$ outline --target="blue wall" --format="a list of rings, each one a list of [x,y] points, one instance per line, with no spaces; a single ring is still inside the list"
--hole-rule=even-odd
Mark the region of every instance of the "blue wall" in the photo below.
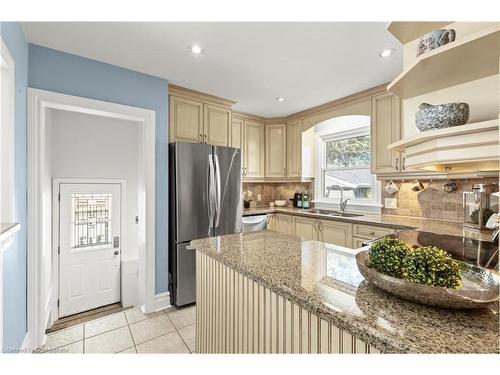
[[[1,22],[0,27],[0,33],[15,62],[15,83],[16,87],[15,108],[15,163],[16,221],[21,223],[21,229],[10,248],[6,250],[4,256],[3,275],[4,297],[3,295],[4,316],[3,323],[4,347],[14,349],[19,348],[24,340],[26,329],[26,302],[27,298],[26,289],[26,177],[27,173],[26,160],[26,92],[28,77],[28,46],[19,23],[9,22]]]
[[[168,274],[167,257],[168,253],[167,228],[167,214],[168,139],[168,84],[166,80],[55,50],[35,45],[29,44],[29,68],[28,83],[30,87],[121,104],[154,110],[156,115],[156,264],[155,281],[157,294],[168,290]]]

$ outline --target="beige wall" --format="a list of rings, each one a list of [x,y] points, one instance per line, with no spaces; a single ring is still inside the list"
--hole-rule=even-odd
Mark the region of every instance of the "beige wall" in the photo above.
[[[385,198],[390,197],[394,197],[398,199],[398,209],[382,209],[383,214],[419,217],[454,221],[459,222],[463,222],[463,217],[462,202],[463,192],[472,191],[472,184],[487,183],[496,184],[496,190],[498,191],[498,178],[485,178],[483,179],[476,179],[456,180],[457,184],[457,191],[451,193],[447,193],[442,190],[442,185],[445,181],[441,180],[427,181],[421,181],[426,189],[419,192],[412,191],[410,185],[412,181],[402,182],[396,182],[400,190],[393,196],[389,196],[382,188],[382,204]],[[494,199],[498,207],[498,198]],[[386,186],[383,182],[382,187]]]
[[[313,200],[313,188],[314,184],[311,182],[296,182],[274,183],[247,183],[243,182],[243,192],[250,190],[254,193],[254,201],[250,202],[252,207],[265,206],[269,206],[269,202],[273,202],[276,200],[287,200],[288,205],[293,204],[288,200],[293,197],[295,192],[303,192],[307,190],[310,200]],[[263,195],[261,201],[257,203],[257,195],[259,194]]]

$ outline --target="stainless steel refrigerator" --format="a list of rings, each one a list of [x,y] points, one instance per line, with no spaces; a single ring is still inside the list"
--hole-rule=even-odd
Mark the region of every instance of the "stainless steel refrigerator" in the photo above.
[[[192,240],[241,232],[242,220],[241,185],[241,154],[240,149],[202,144],[176,142],[169,146],[170,181],[169,224],[169,288],[171,303],[180,306],[195,302],[196,298],[195,283],[195,250],[189,245]]]

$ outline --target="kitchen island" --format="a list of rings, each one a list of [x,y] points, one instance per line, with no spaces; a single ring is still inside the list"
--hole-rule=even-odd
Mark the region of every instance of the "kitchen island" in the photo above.
[[[354,256],[357,251],[316,241],[303,241],[299,238],[270,231],[247,233],[191,241],[196,251],[196,279],[197,301],[196,352],[205,353],[499,353],[499,339],[498,304],[487,309],[468,311],[443,310],[405,301],[387,294],[368,284],[358,272]]]

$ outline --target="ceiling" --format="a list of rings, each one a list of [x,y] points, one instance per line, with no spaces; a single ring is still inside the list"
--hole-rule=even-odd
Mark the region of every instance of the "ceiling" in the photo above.
[[[23,28],[29,42],[82,56],[167,79],[174,84],[236,101],[233,109],[267,117],[284,116],[391,81],[402,69],[402,48],[395,38],[386,30],[386,23],[376,22],[281,23],[277,22],[266,23],[260,22],[251,23],[205,22],[188,23],[170,22],[151,23],[141,22],[108,22],[96,23],[74,22],[23,22]],[[380,51],[386,48],[395,48],[396,54],[387,58],[379,58]],[[204,52],[200,55],[194,55],[189,48],[194,44],[199,44]],[[284,97],[285,102],[279,102],[274,99],[279,96]]]

